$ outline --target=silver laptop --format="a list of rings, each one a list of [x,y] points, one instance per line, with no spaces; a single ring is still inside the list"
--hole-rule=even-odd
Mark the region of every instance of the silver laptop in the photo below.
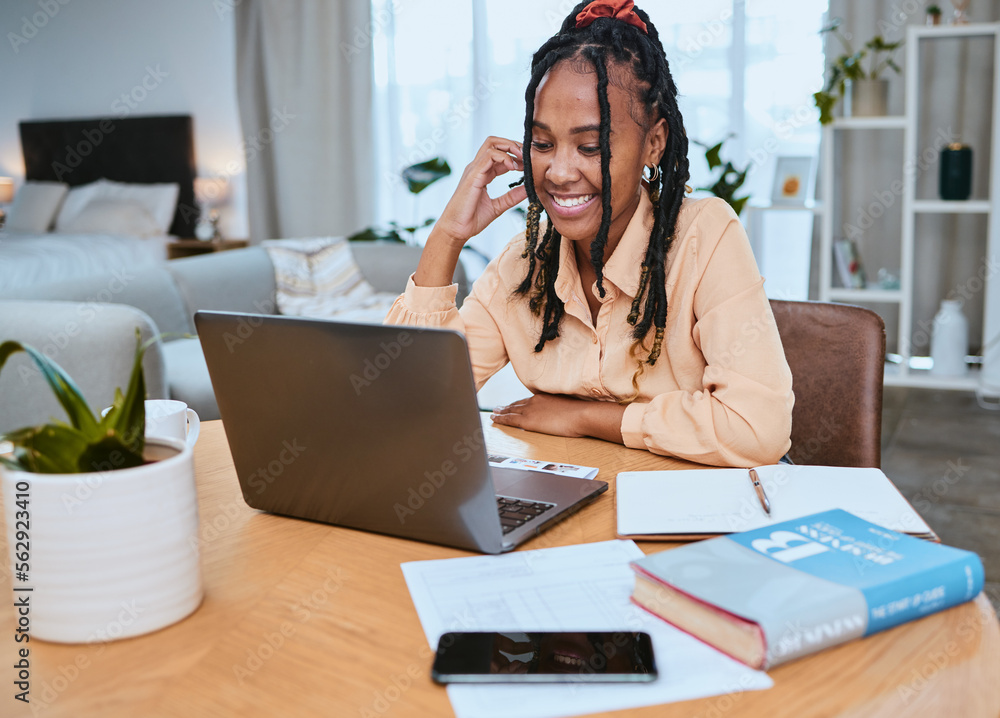
[[[244,497],[250,507],[278,514],[489,553],[509,551],[605,492],[606,482],[489,466],[465,337],[453,331],[346,323],[286,317],[201,311],[194,318]]]

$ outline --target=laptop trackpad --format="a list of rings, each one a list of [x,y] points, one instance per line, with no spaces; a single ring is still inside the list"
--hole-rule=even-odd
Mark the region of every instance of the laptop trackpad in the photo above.
[[[495,492],[499,494],[503,494],[509,490],[514,485],[527,479],[538,480],[541,478],[547,478],[552,475],[544,472],[539,472],[528,470],[494,467],[490,467]]]

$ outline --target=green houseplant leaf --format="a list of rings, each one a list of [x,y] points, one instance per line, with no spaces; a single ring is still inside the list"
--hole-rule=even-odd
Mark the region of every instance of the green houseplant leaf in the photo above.
[[[451,174],[451,170],[446,160],[440,157],[432,159],[406,167],[402,172],[402,177],[407,183],[409,191],[414,194],[418,194],[435,182]]]
[[[749,170],[749,165],[741,171],[737,170],[733,164],[727,160],[724,164],[720,157],[723,144],[734,135],[730,133],[720,142],[712,146],[695,140],[690,141],[706,149],[705,156],[710,169],[714,171],[721,167],[721,172],[711,186],[697,188],[703,191],[707,191],[727,202],[739,216],[750,195],[736,198],[735,194],[744,183]]]
[[[21,351],[27,353],[39,369],[66,412],[70,424],[58,421],[35,427],[26,427],[0,436],[0,440],[9,442],[14,445],[13,458],[0,457],[0,461],[9,468],[36,473],[80,473],[132,467],[144,463],[145,389],[142,361],[145,352],[155,339],[143,343],[136,328],[136,353],[126,394],[117,389],[113,404],[101,421],[96,418],[77,386],[61,367],[35,348],[16,341],[7,341],[0,344],[0,372],[10,356]]]

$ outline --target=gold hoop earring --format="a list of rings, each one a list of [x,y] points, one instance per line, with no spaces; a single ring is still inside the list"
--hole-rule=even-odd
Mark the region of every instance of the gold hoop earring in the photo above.
[[[656,182],[659,178],[660,173],[658,166],[654,164],[649,166],[644,165],[642,176],[648,183]],[[650,176],[647,176],[646,170],[647,170],[651,167]]]

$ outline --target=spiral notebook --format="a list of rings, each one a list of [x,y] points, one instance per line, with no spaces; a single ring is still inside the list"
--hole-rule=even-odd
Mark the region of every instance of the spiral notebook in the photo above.
[[[880,526],[937,542],[938,537],[880,469],[776,464],[755,468],[771,505],[771,514],[765,512],[755,492],[747,469],[721,469],[633,472],[618,473],[616,484],[617,536],[624,538],[673,540],[695,540],[759,528],[815,513],[840,508]]]

